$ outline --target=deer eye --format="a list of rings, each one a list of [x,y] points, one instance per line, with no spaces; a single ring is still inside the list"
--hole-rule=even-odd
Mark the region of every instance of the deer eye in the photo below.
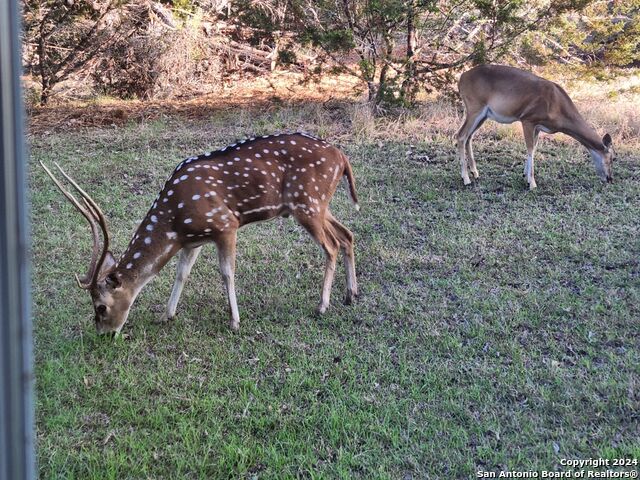
[[[104,314],[106,311],[106,306],[104,305],[98,305],[96,308],[96,312],[99,314]]]

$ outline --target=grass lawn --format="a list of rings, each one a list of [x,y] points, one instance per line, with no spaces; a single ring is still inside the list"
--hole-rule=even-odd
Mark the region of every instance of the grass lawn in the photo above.
[[[536,164],[537,191],[528,192],[522,174],[525,147],[521,137],[488,128],[479,133],[475,146],[481,180],[464,189],[450,136],[459,119],[451,120],[451,131],[421,130],[420,120],[409,118],[368,134],[341,110],[284,108],[268,111],[212,114],[208,121],[165,120],[125,126],[42,134],[31,137],[32,232],[38,462],[42,478],[97,479],[153,478],[252,479],[314,478],[451,479],[475,477],[475,471],[556,469],[561,458],[640,458],[640,150],[619,145],[613,185],[601,184],[584,150],[575,143],[543,139]],[[290,218],[247,226],[239,232],[236,283],[241,320],[240,333],[229,330],[227,306],[213,246],[205,247],[186,286],[175,323],[155,325],[165,306],[175,274],[175,259],[140,295],[119,340],[95,335],[89,295],[77,288],[72,274],[85,272],[90,249],[90,230],[36,164],[36,160],[59,163],[95,197],[110,221],[114,254],[119,255],[173,167],[184,157],[221,147],[244,135],[269,133],[299,125],[341,146],[353,163],[362,212],[355,212],[342,185],[333,200],[333,213],[356,234],[356,267],[362,295],[353,306],[341,305],[346,283],[342,266],[337,271],[330,310],[320,318],[313,313],[319,298],[324,259],[318,247]]]

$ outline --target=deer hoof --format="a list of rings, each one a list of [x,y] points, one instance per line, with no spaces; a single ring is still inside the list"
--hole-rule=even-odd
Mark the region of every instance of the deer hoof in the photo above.
[[[170,321],[174,320],[175,316],[170,316],[166,311],[162,316],[154,321],[154,323],[160,324],[169,322]]]
[[[471,179],[470,181],[469,177],[464,177],[463,180],[464,185],[467,186],[465,185],[470,185],[471,183]]]
[[[239,326],[239,321],[237,320],[231,320],[230,323],[230,327],[233,332],[238,332],[240,327]]]
[[[319,304],[316,310],[317,314],[321,315],[325,313],[328,307],[329,306],[327,306],[323,304]]]
[[[352,305],[358,295],[357,291],[347,291],[347,292],[344,299],[344,304],[346,305]]]
[[[474,179],[478,179],[479,178],[479,174],[478,170],[472,170],[471,172],[474,178]]]

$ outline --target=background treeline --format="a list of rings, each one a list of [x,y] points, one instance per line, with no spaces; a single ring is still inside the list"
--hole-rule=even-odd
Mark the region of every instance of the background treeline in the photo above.
[[[70,80],[90,85],[95,93],[124,98],[160,98],[188,96],[218,90],[225,79],[266,74],[276,69],[298,72],[306,82],[326,73],[355,76],[373,104],[411,103],[420,89],[440,89],[450,84],[455,73],[469,64],[500,60],[535,66],[551,61],[577,65],[617,67],[636,66],[640,60],[640,0],[315,0],[182,0],[164,1],[142,0],[24,0],[24,70],[39,84],[33,98],[44,105],[51,99],[57,85]]]

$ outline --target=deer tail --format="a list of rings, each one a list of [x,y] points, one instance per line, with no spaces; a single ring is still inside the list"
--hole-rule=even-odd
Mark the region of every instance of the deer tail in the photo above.
[[[349,161],[347,157],[343,154],[344,163],[344,167],[343,176],[345,178],[348,189],[349,194],[353,203],[354,203],[356,211],[360,210],[357,197],[355,185],[355,181],[352,168]]]

